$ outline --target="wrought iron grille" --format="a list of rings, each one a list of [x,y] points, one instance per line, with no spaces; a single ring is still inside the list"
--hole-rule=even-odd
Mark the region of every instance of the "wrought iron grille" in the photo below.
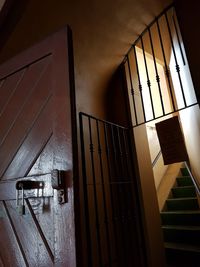
[[[138,196],[135,184],[136,180],[133,176],[133,163],[128,129],[106,121],[100,120],[92,116],[80,112],[80,125],[83,181],[82,182],[84,205],[84,218],[87,258],[87,266],[94,267],[102,267],[143,266],[143,263],[139,262],[142,258],[145,262],[145,257],[138,257],[141,249],[145,251],[141,243],[139,226],[141,222],[140,219]]]
[[[186,108],[198,104],[196,98],[190,74],[176,15],[173,5],[171,5],[163,11],[143,32],[133,44],[124,59],[123,63],[125,67],[127,84],[129,95],[129,99],[132,116],[132,123],[134,127]]]

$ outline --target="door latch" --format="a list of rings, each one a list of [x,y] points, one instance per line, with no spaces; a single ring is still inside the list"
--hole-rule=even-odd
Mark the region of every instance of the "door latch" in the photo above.
[[[16,205],[18,208],[21,215],[24,215],[25,213],[25,199],[24,201],[25,197],[26,199],[25,190],[37,190],[37,197],[39,197],[40,189],[42,192],[42,196],[43,198],[44,182],[45,181],[41,181],[25,180],[21,180],[16,183]]]
[[[66,172],[55,169],[53,171],[52,169],[51,176],[52,188],[57,190],[58,203],[61,204],[63,204],[67,202],[66,186],[65,181],[65,173]]]

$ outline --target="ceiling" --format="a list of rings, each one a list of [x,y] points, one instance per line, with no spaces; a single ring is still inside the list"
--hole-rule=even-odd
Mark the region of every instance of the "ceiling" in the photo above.
[[[29,0],[25,10],[17,24],[16,24],[5,45],[0,52],[0,61],[3,61],[27,47],[47,34],[67,23],[69,24],[73,31],[75,66],[75,79],[78,99],[86,98],[84,102],[78,101],[78,109],[88,112],[93,108],[95,114],[95,107],[91,107],[92,98],[99,99],[99,105],[101,105],[101,101],[105,96],[105,91],[112,75],[133,42],[144,29],[165,7],[171,3],[171,0],[87,0],[83,1],[79,0],[61,0],[57,1],[53,0]]]

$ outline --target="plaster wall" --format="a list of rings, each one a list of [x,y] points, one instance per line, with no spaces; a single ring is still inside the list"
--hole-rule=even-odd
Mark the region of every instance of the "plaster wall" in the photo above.
[[[147,136],[145,124],[134,129],[134,133],[136,148],[136,152],[138,160],[140,179],[142,195],[144,208],[144,214],[146,225],[145,224],[146,230],[146,235],[148,247],[150,262],[150,266],[154,266],[161,267],[165,266],[164,257],[164,245],[163,238],[161,230],[161,225],[159,209],[155,184],[152,168]]]
[[[179,116],[181,123],[184,136],[190,164],[191,170],[194,176],[200,184],[200,168],[199,170],[200,158],[200,115],[199,104],[194,106],[190,107],[180,111]],[[184,66],[182,59],[178,43],[174,36],[174,46],[176,51],[177,57],[180,67],[180,73],[184,91],[186,103],[188,106],[197,103],[196,95],[195,94],[195,90],[191,76],[188,61],[187,63],[186,54],[183,48],[183,53],[185,58],[186,63]],[[177,101],[178,108],[184,107],[184,103],[182,94],[180,88],[180,83],[176,73],[171,73],[172,77],[172,80],[174,84],[175,93]],[[175,64],[174,59],[172,54],[170,62],[170,66]]]
[[[198,102],[200,101],[200,80],[199,76],[200,60],[200,49],[199,51],[200,43],[200,38],[199,40],[200,32],[200,27],[198,27],[200,21],[199,14],[200,6],[200,2],[198,1],[192,1],[192,3],[185,1],[179,0],[175,0],[175,5],[178,18],[182,35],[185,48],[190,68],[195,90],[197,94]]]

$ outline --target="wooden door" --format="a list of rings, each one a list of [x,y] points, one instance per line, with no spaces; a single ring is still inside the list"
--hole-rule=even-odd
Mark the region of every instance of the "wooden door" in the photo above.
[[[74,111],[73,70],[69,40],[69,29],[65,28],[0,66],[0,196],[0,266],[10,267],[22,266],[37,266],[42,267],[59,266],[76,267],[75,250],[74,200],[73,182],[75,153],[72,144],[76,142],[75,126],[72,122],[75,116]],[[22,190],[19,190],[19,202],[16,206],[16,183],[23,180],[39,181],[44,184],[44,189],[34,189],[24,190],[25,215],[20,213]],[[52,188],[51,174],[53,169],[62,170],[64,175],[66,203],[58,204],[58,190]]]

